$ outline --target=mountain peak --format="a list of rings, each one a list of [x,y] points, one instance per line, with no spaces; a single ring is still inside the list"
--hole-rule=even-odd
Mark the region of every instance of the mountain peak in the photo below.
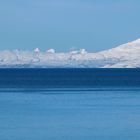
[[[117,47],[110,49],[110,50],[114,51],[112,50],[116,51],[119,50],[120,52],[120,50],[125,52],[130,51],[134,51],[135,53],[137,49],[138,50],[140,51],[140,39],[139,39],[132,41],[121,45]],[[107,51],[108,51],[108,50],[107,49]]]
[[[130,47],[134,46],[132,47],[140,47],[140,39],[136,39],[136,40],[129,42],[125,44],[119,45],[121,46],[125,46]]]
[[[140,38],[138,39],[137,39],[129,43],[140,43]]]

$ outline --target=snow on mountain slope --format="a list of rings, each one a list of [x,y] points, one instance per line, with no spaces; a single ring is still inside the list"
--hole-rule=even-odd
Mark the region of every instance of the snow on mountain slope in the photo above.
[[[98,53],[102,55],[103,55],[105,59],[113,60],[114,59],[117,61],[112,64],[107,64],[103,67],[115,67],[113,68],[118,67],[116,68],[121,67],[119,68],[124,67],[129,67],[131,68],[136,67],[140,67],[140,39],[136,40],[132,42],[130,42],[126,44],[121,45],[115,48],[112,48],[112,49],[100,52]]]
[[[55,53],[55,49],[50,49],[45,52],[41,52],[37,47],[34,51],[22,51],[16,50],[10,51],[8,50],[0,51],[0,67],[45,67],[43,68],[50,67],[65,67],[86,68],[84,67],[91,68],[140,68],[140,39],[139,39],[132,42],[118,46],[118,47],[103,51],[95,53],[87,53],[84,48],[78,51],[72,51],[68,53]]]

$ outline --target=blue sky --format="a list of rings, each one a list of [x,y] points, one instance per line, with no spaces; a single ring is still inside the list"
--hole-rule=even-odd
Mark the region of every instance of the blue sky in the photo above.
[[[85,48],[86,50],[94,52],[102,50],[111,48],[126,42],[134,40],[140,37],[140,0],[76,0],[0,0],[0,49],[18,49],[31,50],[38,47],[42,50],[46,50],[48,48],[53,48],[59,51],[68,51],[72,48]]]

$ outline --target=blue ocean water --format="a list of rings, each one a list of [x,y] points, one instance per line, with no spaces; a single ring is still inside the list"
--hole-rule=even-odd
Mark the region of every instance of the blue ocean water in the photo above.
[[[38,140],[42,139],[49,140],[105,140],[111,139],[116,140],[140,140],[140,69],[0,69],[0,139],[5,140]]]

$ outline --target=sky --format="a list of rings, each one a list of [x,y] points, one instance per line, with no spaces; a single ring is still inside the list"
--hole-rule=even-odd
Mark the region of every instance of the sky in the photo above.
[[[85,48],[88,52],[95,52],[108,49],[133,40],[140,38],[140,0],[77,0],[0,0],[0,50],[8,49],[12,50],[13,49],[32,50],[37,47],[44,51],[50,48],[54,48],[59,52],[66,52],[73,49]]]

